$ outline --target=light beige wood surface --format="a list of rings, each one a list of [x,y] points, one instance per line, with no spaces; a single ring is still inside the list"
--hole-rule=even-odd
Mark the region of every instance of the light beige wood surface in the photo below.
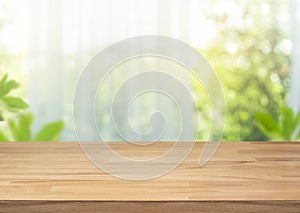
[[[144,181],[131,181],[114,178],[95,167],[85,156],[78,143],[0,143],[0,200],[64,200],[139,201],[180,201],[191,200],[195,201],[208,200],[214,201],[219,200],[300,200],[300,143],[292,143],[240,142],[230,143],[221,143],[217,152],[208,164],[203,167],[199,167],[198,160],[204,143],[197,143],[192,152],[182,164],[174,170],[160,178]],[[115,150],[126,156],[142,158],[158,155],[169,149],[172,143],[160,143],[148,147],[132,145],[124,143],[111,143],[110,146]]]

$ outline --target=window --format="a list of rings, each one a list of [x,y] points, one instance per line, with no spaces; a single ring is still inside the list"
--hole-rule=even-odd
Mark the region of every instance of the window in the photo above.
[[[300,35],[299,0],[266,0],[260,1],[240,0],[216,1],[208,0],[200,1],[192,0],[184,1],[176,0],[154,1],[141,0],[42,0],[1,0],[0,5],[1,14],[0,21],[2,30],[0,36],[0,74],[9,73],[23,82],[23,90],[36,117],[35,129],[38,129],[41,124],[56,119],[63,119],[66,124],[61,141],[76,141],[72,114],[74,93],[80,73],[94,56],[104,48],[120,40],[141,35],[160,35],[175,38],[185,42],[203,54],[211,64],[218,75],[223,87],[226,100],[226,124],[222,141],[233,141],[266,140],[268,139],[258,128],[254,121],[256,112],[268,112],[276,118],[280,115],[280,106],[287,101],[296,110],[300,110],[300,61],[300,50],[299,41]],[[195,101],[186,103],[185,110],[189,112],[191,123],[184,127],[191,130],[186,136],[186,140],[205,140],[211,128],[211,104],[203,86],[190,75],[186,69],[173,61],[148,57],[141,59],[135,59],[117,67],[107,81],[102,93],[97,96],[95,118],[99,126],[100,132],[106,140],[120,141],[124,139],[115,128],[109,113],[109,99],[127,78],[145,70],[154,69],[169,73],[181,80],[191,91]],[[130,134],[126,136],[130,140],[150,140],[163,133],[159,140],[176,140],[181,129],[179,112],[175,103],[163,94],[152,92],[140,96],[133,102],[133,107],[129,113],[129,121],[119,118],[120,130],[126,133],[128,126],[142,135],[138,137]],[[155,111],[162,111],[168,121],[164,127],[162,117],[151,117]],[[127,97],[123,97],[118,103],[120,113],[126,113],[126,109],[122,104]],[[151,81],[154,89],[159,79],[147,79]],[[194,125],[198,118],[200,126],[199,132]],[[130,86],[128,93],[139,86],[139,84]],[[178,98],[182,95],[181,90],[175,87]],[[99,134],[94,132],[89,132],[88,127],[83,126],[88,134]],[[170,87],[175,86],[167,81]],[[82,117],[87,112],[83,110]]]

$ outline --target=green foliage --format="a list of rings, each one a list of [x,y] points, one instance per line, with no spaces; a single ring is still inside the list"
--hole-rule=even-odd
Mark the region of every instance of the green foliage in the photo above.
[[[260,130],[254,121],[256,112],[269,112],[272,117],[278,117],[280,113],[280,107],[288,91],[289,73],[290,66],[289,53],[284,44],[288,43],[288,38],[281,26],[278,17],[288,12],[286,1],[274,0],[257,1],[259,0],[247,1],[230,0],[237,7],[235,10],[240,12],[231,13],[230,10],[221,12],[213,10],[214,2],[210,6],[211,10],[206,10],[207,17],[216,27],[217,31],[216,35],[206,47],[204,54],[211,63],[218,74],[223,85],[226,101],[226,124],[222,140],[227,141],[260,141],[269,139]],[[199,107],[198,109],[201,113],[205,107],[199,98]],[[214,1],[216,4],[222,1]]]
[[[58,121],[51,123],[47,124],[38,132],[34,138],[35,141],[53,141],[58,140],[61,131],[62,131],[64,124],[62,121]]]
[[[20,84],[13,80],[8,80],[8,75],[6,74],[0,81],[0,121],[4,121],[4,115],[3,115],[5,111],[11,112],[15,112],[28,108],[28,104],[22,99],[18,97],[16,97],[10,96],[11,91],[15,90],[15,89],[19,88]]]
[[[300,110],[299,112],[295,114],[291,108],[287,106],[283,106],[278,120],[274,119],[271,114],[267,113],[256,113],[256,117],[257,125],[261,132],[265,135],[270,139],[276,141],[293,141],[300,140]]]
[[[28,108],[28,104],[21,98],[12,96],[10,94],[12,90],[19,88],[20,84],[13,80],[8,80],[8,76],[6,74],[0,81],[0,103],[1,105],[0,118],[4,125],[0,130],[0,141],[23,141],[21,142],[30,141],[55,141],[59,139],[62,130],[64,126],[63,121],[58,121],[46,124],[33,136],[32,129],[32,124],[34,117],[34,115],[30,113],[25,113],[15,114],[22,110]],[[14,118],[7,118],[3,115],[8,112],[14,113]]]
[[[54,141],[58,140],[58,139],[63,128],[64,124],[62,121],[58,121],[47,124],[41,128],[41,129],[36,135],[32,135],[31,126],[32,126],[33,116],[31,113],[22,113],[18,118],[14,119],[8,119],[8,125],[6,133],[1,130],[0,131],[0,141]]]

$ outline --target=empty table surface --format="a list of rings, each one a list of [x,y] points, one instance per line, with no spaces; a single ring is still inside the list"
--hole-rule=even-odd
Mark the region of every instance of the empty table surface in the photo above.
[[[221,201],[282,200],[300,200],[300,143],[292,142],[273,143],[265,142],[223,142],[211,160],[203,167],[199,166],[199,157],[205,143],[197,143],[192,151],[185,161],[174,170],[161,177],[144,181],[137,181],[120,179],[113,177],[97,168],[90,162],[81,149],[79,144],[75,142],[29,143],[12,142],[8,143],[0,143],[0,200],[49,200],[82,201],[86,200],[91,201]],[[120,154],[130,158],[145,159],[154,155],[160,155],[168,150],[174,143],[162,142],[147,146],[141,146],[120,142],[108,143],[111,148]]]

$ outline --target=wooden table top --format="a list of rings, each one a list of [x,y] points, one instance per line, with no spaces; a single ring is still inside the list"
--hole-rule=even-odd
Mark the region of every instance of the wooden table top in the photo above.
[[[143,181],[134,181],[118,179],[109,175],[97,168],[90,162],[82,151],[78,143],[57,143],[31,143],[12,142],[8,143],[0,143],[0,200],[38,200],[115,201],[200,201],[206,200],[213,201],[228,200],[232,201],[271,200],[300,200],[300,143],[236,142],[222,142],[214,157],[203,167],[199,167],[198,160],[204,143],[196,143],[195,147],[186,160],[174,170],[164,176],[154,179]],[[136,158],[149,157],[142,153],[140,146],[129,145],[125,143],[110,143],[110,146],[123,154],[132,156],[137,153]],[[169,149],[171,143],[160,143],[148,147],[153,151],[145,153],[159,154],[163,151]]]

